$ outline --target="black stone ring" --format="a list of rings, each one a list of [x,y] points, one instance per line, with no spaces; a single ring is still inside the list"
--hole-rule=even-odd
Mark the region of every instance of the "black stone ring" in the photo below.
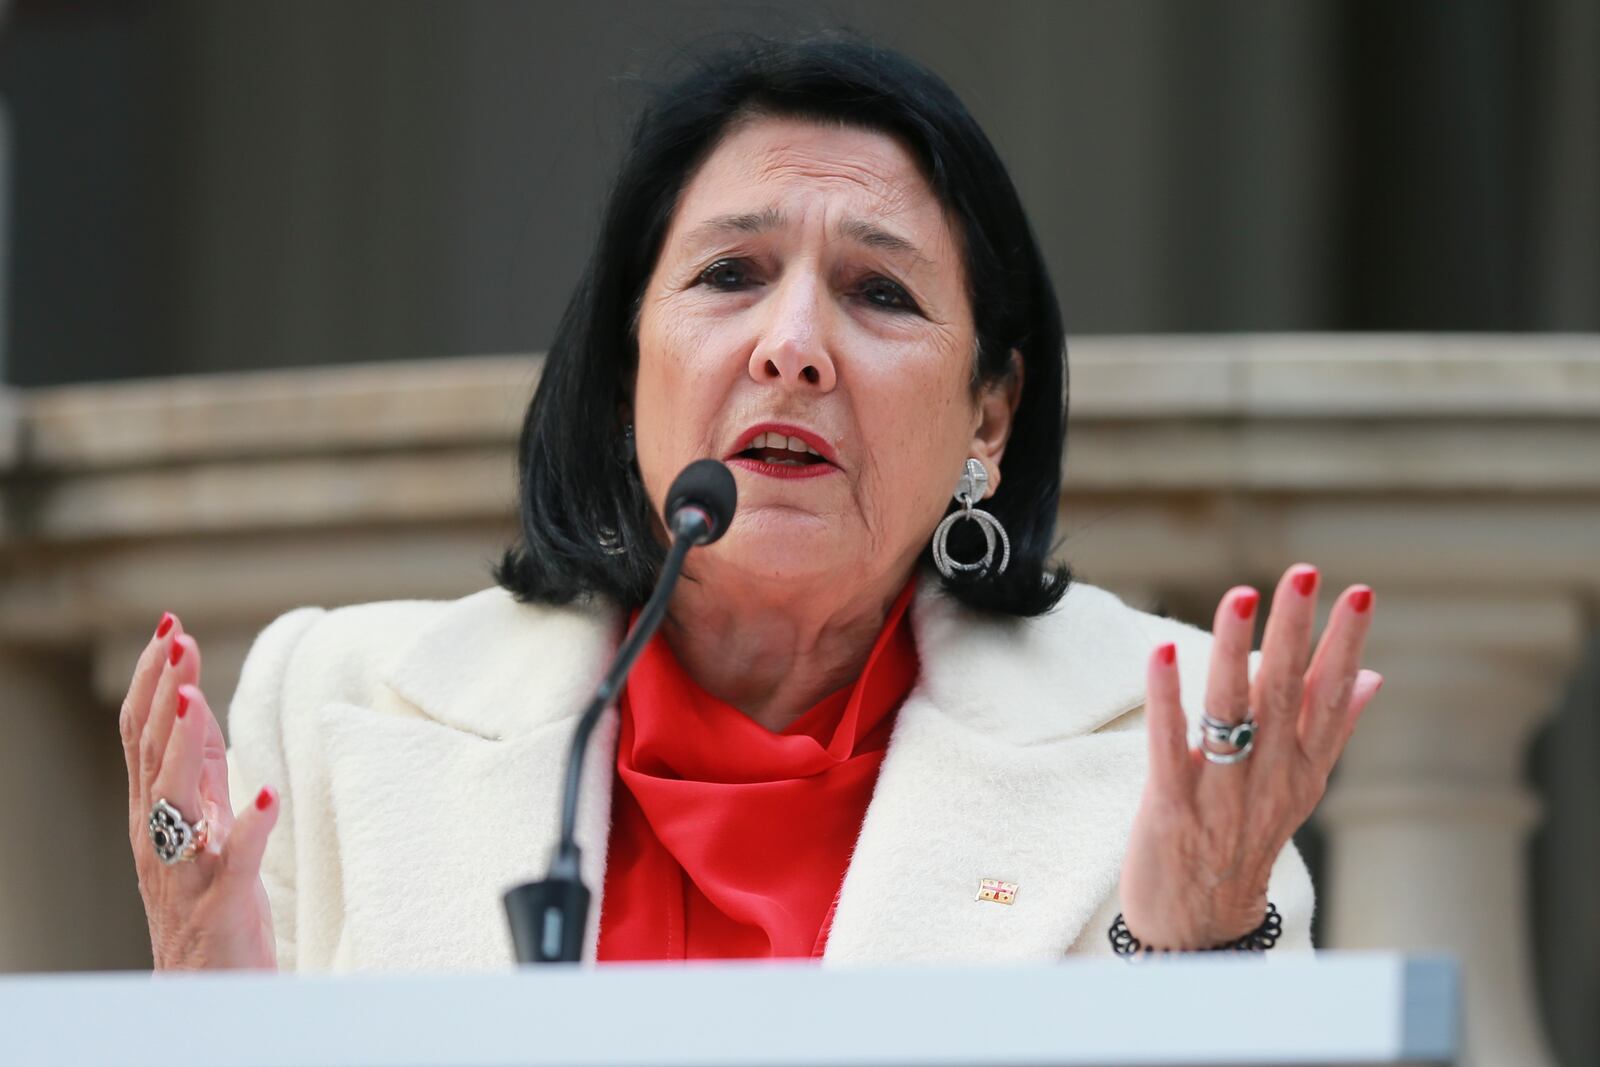
[[[1209,762],[1225,765],[1240,762],[1249,756],[1258,729],[1252,717],[1247,716],[1242,722],[1230,723],[1215,719],[1208,714],[1202,714],[1200,722],[1202,739],[1202,753]],[[1226,750],[1218,751],[1211,746],[1226,746]]]
[[[157,857],[166,867],[193,859],[197,854],[205,849],[208,841],[207,821],[203,818],[192,824],[186,821],[178,810],[164,798],[158,798],[148,820],[149,834]]]

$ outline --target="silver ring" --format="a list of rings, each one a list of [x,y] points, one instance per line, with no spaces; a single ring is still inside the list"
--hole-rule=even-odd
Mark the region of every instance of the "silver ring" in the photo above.
[[[1254,719],[1248,715],[1243,721],[1236,723],[1224,722],[1203,713],[1200,720],[1202,753],[1209,762],[1221,765],[1228,765],[1240,762],[1247,758],[1252,751],[1257,729]],[[1210,745],[1228,746],[1229,751],[1216,751]]]
[[[164,798],[158,798],[148,820],[149,835],[157,857],[164,865],[169,866],[191,860],[208,845],[208,823],[203,817],[193,824],[185,820],[180,812]]]

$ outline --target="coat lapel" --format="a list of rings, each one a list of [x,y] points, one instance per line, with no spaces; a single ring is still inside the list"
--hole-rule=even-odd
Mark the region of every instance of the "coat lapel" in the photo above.
[[[503,967],[515,960],[501,898],[508,887],[541,877],[558,837],[560,796],[573,725],[611,656],[622,621],[615,611],[555,609],[518,603],[496,588],[454,602],[390,662],[383,678],[404,704],[392,708],[329,704],[319,710],[346,899],[345,924],[333,964],[419,968]],[[598,917],[598,888],[603,884],[617,723],[613,710],[602,718],[587,751],[577,831],[586,883],[597,892],[587,935],[592,956]]]
[[[1051,959],[1063,953],[1114,889],[1144,774],[1145,742],[1141,729],[1096,730],[1142,706],[1145,657],[1153,644],[1131,611],[1110,595],[1090,586],[1074,585],[1055,612],[1033,620],[979,618],[925,587],[913,615],[921,661],[919,684],[903,706],[840,894],[825,958],[832,962],[949,961]],[[997,878],[1019,886],[1012,905],[975,900],[982,878]]]

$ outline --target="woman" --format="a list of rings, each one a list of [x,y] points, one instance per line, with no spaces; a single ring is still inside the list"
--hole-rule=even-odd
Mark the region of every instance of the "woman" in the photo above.
[[[1052,288],[1013,187],[986,137],[943,82],[903,58],[865,45],[829,41],[755,47],[708,61],[644,114],[613,191],[597,248],[553,343],[520,443],[523,540],[498,569],[499,587],[451,603],[401,602],[290,612],[263,632],[247,660],[231,712],[231,766],[200,682],[200,645],[166,615],[136,668],[121,719],[130,777],[130,829],[158,967],[453,967],[502,965],[512,959],[500,893],[542,869],[555,839],[560,770],[572,724],[660,565],[664,492],[687,462],[712,455],[734,468],[740,508],[725,538],[691,555],[668,618],[591,747],[579,828],[587,885],[603,894],[587,953],[601,959],[812,956],[833,960],[1052,958],[1066,952],[1308,945],[1312,887],[1289,839],[1313,808],[1356,719],[1382,680],[1358,667],[1373,595],[1361,585],[1340,593],[1313,656],[1316,569],[1292,566],[1274,589],[1257,670],[1249,671],[1259,594],[1239,586],[1222,597],[1211,634],[1137,612],[1047,564],[1059,491],[1065,392],[1064,339]]]

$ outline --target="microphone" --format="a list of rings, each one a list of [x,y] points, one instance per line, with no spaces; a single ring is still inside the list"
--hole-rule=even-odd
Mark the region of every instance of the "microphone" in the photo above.
[[[702,459],[694,462],[684,469],[669,488],[666,506],[669,527],[675,538],[690,537],[694,546],[710,544],[719,539],[730,524],[736,507],[737,489],[731,473],[724,464],[713,459]]]
[[[660,625],[689,549],[717,541],[730,526],[736,507],[737,490],[732,474],[724,464],[713,459],[699,459],[684,469],[668,489],[666,508],[667,525],[673,538],[657,584],[575,727],[568,756],[562,806],[560,838],[543,881],[520,885],[503,894],[518,963],[576,962],[580,959],[592,895],[580,878],[580,852],[575,839],[575,823],[583,760],[589,738],[603,711],[612,704],[632,666]]]

